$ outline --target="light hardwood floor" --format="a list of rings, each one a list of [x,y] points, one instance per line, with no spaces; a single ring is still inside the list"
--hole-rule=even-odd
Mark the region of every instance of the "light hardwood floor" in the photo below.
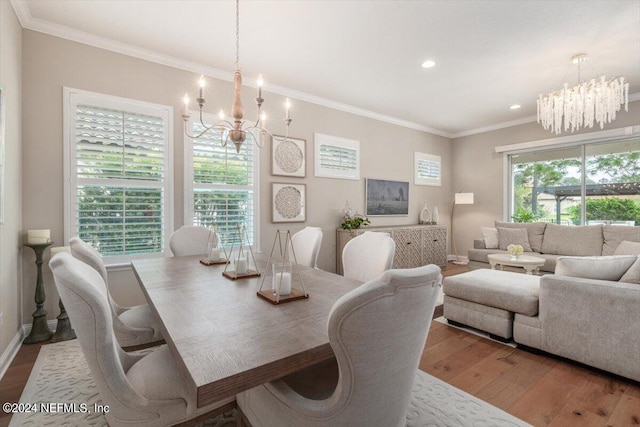
[[[640,384],[608,373],[547,355],[540,355],[509,347],[433,321],[419,368],[536,426],[564,427],[569,426],[640,426]],[[0,383],[0,402],[17,402],[23,390],[41,346],[37,344],[22,347]],[[450,264],[442,275],[448,276],[465,272],[467,267]],[[0,412],[0,427],[8,425],[11,416]]]

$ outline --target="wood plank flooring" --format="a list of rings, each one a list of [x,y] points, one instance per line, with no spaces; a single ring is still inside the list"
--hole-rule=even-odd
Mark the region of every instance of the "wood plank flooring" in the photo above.
[[[563,427],[571,426],[626,427],[640,426],[640,384],[611,374],[551,356],[535,354],[503,345],[433,321],[420,363],[421,369],[536,426]],[[0,383],[0,402],[17,402],[22,392],[40,349],[40,345],[23,345]],[[465,272],[467,267],[450,264],[442,275],[448,276]],[[0,412],[0,427],[8,426],[10,415]]]

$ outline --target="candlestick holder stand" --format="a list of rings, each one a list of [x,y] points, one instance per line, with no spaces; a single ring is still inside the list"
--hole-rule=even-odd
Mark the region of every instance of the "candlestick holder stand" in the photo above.
[[[46,318],[47,312],[43,307],[45,300],[45,293],[43,283],[42,271],[43,257],[44,250],[49,246],[53,244],[53,242],[38,244],[32,244],[28,243],[23,245],[33,249],[36,255],[37,277],[35,295],[36,310],[32,315],[33,319],[32,328],[29,334],[23,341],[24,344],[31,344],[43,342],[48,340],[52,337],[53,333],[48,327]]]
[[[56,330],[54,334],[51,339],[51,342],[57,342],[75,339],[76,337],[75,331],[72,329],[70,321],[64,305],[59,298],[59,303],[60,313],[57,317],[57,323]]]
[[[258,297],[262,298],[275,305],[288,302],[310,298],[304,285],[304,281],[299,268],[295,268],[298,264],[292,242],[290,230],[283,231],[277,230],[269,257],[266,266],[265,273],[261,281],[260,287],[257,293]],[[272,285],[271,289],[263,289],[267,271],[272,263],[273,255],[277,243],[278,245],[280,259],[284,262],[276,263],[284,267],[285,263],[291,263],[292,270],[289,277],[291,290],[290,295],[281,295],[282,286],[285,275],[284,270],[280,271],[274,268],[274,275],[272,278]],[[302,290],[293,287],[293,270],[296,269],[299,280],[302,286]],[[285,236],[283,248],[282,236],[283,232]],[[274,277],[279,275],[279,281]],[[291,262],[289,252],[293,258]]]
[[[254,277],[259,277],[261,274],[257,271],[257,267],[251,245],[249,245],[249,238],[245,226],[238,224],[234,236],[229,254],[229,260],[226,265],[222,275],[232,280]],[[238,242],[238,252],[235,260],[230,259],[233,257],[233,252],[236,242]],[[256,269],[250,269],[249,259],[247,253],[251,255],[251,259],[255,268]],[[241,260],[244,260],[244,271],[239,272],[237,271],[241,265]],[[232,260],[234,262],[234,271],[228,270]],[[247,247],[245,250],[244,244],[245,238],[247,243]]]

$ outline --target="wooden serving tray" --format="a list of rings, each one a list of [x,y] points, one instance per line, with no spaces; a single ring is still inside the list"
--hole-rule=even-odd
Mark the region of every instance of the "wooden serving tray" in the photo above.
[[[200,259],[200,263],[207,266],[223,264],[227,264],[229,262],[228,259],[224,258],[220,258],[220,259],[215,261],[211,261],[206,259]]]
[[[238,274],[234,271],[235,272],[223,272],[222,275],[232,280],[234,280],[253,277],[258,277],[262,274],[255,270],[252,270],[248,269],[246,273],[242,274]]]
[[[309,299],[308,293],[306,296],[304,292],[292,287],[292,291],[290,295],[280,296],[279,302],[276,300],[276,296],[271,289],[269,289],[257,292],[257,296],[262,298],[270,302],[271,304],[276,305],[303,299]]]

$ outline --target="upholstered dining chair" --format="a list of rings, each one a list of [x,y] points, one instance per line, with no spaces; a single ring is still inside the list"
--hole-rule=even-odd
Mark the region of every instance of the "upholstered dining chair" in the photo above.
[[[183,226],[171,234],[169,244],[172,252],[174,256],[179,257],[183,256],[202,255],[206,252],[208,243],[213,232],[205,226]]]
[[[196,402],[196,390],[183,375],[168,346],[156,347],[151,353],[144,355],[134,355],[123,351],[117,343],[114,335],[106,285],[96,270],[67,253],[59,253],[52,258],[49,265],[53,273],[55,283],[75,330],[93,380],[96,384],[101,399],[110,409],[105,415],[110,426],[130,425],[143,426],[170,426],[211,411],[211,415],[230,409],[233,398],[198,409]]]
[[[332,307],[328,320],[328,335],[336,360],[323,363],[273,382],[253,388],[236,396],[237,403],[243,414],[253,427],[267,427],[374,426],[397,427],[406,425],[406,415],[421,355],[423,351],[442,278],[438,267],[433,264],[413,269],[391,270],[344,295]]]
[[[321,228],[307,226],[302,230],[294,234],[291,239],[296,260],[298,264],[308,266],[313,268],[317,268],[317,261],[322,242],[323,233]],[[293,259],[292,254],[289,258]]]
[[[93,268],[99,273],[107,288],[108,303],[111,308],[112,314],[113,328],[118,342],[122,347],[126,347],[147,344],[159,341],[163,339],[162,334],[148,305],[147,304],[130,307],[123,307],[117,304],[108,290],[108,280],[106,267],[101,256],[97,250],[87,243],[82,240],[77,236],[69,240],[69,245],[73,256]]]
[[[344,276],[365,282],[381,275],[384,271],[389,270],[392,266],[395,253],[395,243],[388,233],[368,231],[350,240],[344,247],[342,255],[343,267],[343,272]]]

